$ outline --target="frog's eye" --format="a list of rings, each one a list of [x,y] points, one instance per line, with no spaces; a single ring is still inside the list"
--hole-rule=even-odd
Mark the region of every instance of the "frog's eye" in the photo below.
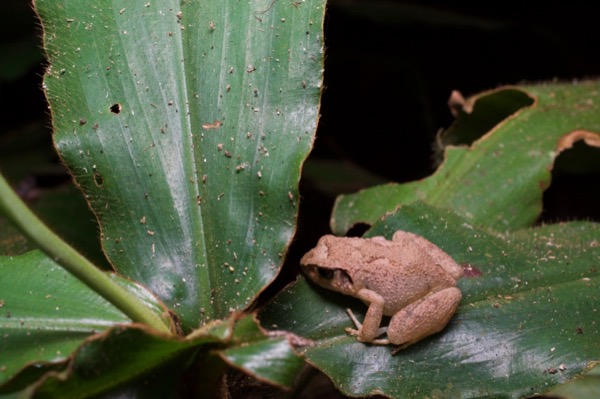
[[[329,280],[333,279],[334,275],[334,271],[330,269],[322,268],[318,268],[318,272],[319,276],[327,280]]]

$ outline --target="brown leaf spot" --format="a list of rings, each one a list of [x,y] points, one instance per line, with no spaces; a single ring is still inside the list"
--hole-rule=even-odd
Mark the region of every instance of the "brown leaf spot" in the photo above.
[[[202,125],[202,128],[206,130],[212,129],[216,129],[222,126],[222,122],[219,120],[215,120],[213,123],[205,124]]]

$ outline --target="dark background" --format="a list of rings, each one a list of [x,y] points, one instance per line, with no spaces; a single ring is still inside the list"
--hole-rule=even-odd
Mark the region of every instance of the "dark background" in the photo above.
[[[567,80],[595,77],[600,73],[600,53],[596,50],[600,37],[593,10],[566,6],[525,9],[511,7],[503,2],[480,2],[479,6],[461,4],[445,5],[428,2],[411,3],[402,1],[331,1],[325,28],[327,51],[324,94],[318,145],[313,156],[348,157],[391,179],[404,181],[420,177],[431,172],[429,158],[421,156],[430,150],[435,133],[439,128],[448,126],[452,120],[446,103],[452,89],[456,89],[467,95],[502,85],[558,79]]]

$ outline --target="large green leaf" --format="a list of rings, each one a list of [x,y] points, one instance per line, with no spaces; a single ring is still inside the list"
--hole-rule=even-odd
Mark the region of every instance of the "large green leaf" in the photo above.
[[[193,341],[172,337],[157,336],[144,329],[129,326],[115,328],[104,334],[89,340],[77,350],[70,365],[64,371],[47,376],[39,385],[34,387],[35,397],[47,398],[56,397],[82,398],[109,393],[115,397],[129,392],[127,397],[173,397],[182,379],[183,372],[189,365],[199,345],[219,342],[215,337],[207,337]]]
[[[20,374],[17,382],[10,385],[19,387],[36,379],[50,368],[55,368],[65,361],[72,351],[88,337],[117,324],[130,323],[129,319],[113,306],[39,251],[33,251],[17,257],[0,256],[0,308],[0,385],[15,377],[21,368],[29,364]],[[128,281],[114,277],[159,315],[165,311],[152,295],[140,286]]]
[[[91,4],[75,0],[36,0],[35,4],[44,26],[44,44],[51,64],[44,81],[52,112],[56,147],[85,193],[101,224],[103,247],[114,267],[121,273],[145,284],[177,313],[186,331],[247,305],[277,273],[294,230],[300,166],[311,147],[316,124],[321,83],[323,0],[295,1],[147,1],[101,0]]]
[[[38,398],[53,398],[115,397],[124,396],[129,398],[168,397],[211,397],[216,390],[224,367],[229,364],[253,376],[277,385],[290,386],[303,364],[302,360],[294,351],[284,335],[270,337],[260,330],[252,314],[236,320],[237,314],[225,321],[217,321],[206,325],[200,330],[196,330],[193,337],[183,338],[156,334],[149,330],[135,325],[114,327],[102,334],[95,335],[82,344],[73,355],[67,366],[48,374],[22,393]]]
[[[479,95],[467,101],[467,108],[472,108],[472,114],[463,114],[453,131],[461,131],[462,141],[472,141],[473,129],[487,129],[500,109],[505,112],[527,104],[525,95],[530,96],[533,104],[516,112],[501,122],[469,147],[447,147],[445,160],[435,174],[423,180],[404,184],[390,184],[368,188],[357,193],[338,197],[331,221],[332,229],[339,234],[343,234],[353,225],[359,222],[373,224],[381,215],[394,210],[400,205],[422,200],[430,204],[451,209],[457,212],[474,225],[489,227],[498,231],[512,230],[529,226],[537,219],[541,211],[543,191],[550,185],[551,170],[555,157],[575,141],[584,140],[590,145],[600,147],[600,82],[584,82],[577,84],[545,85],[504,88]],[[478,99],[483,103],[482,111],[478,107]]]
[[[421,203],[404,207],[372,227],[367,236],[382,235],[390,238],[395,231],[401,229],[422,235],[438,245],[466,268],[466,276],[458,282],[464,296],[457,314],[443,331],[392,356],[390,347],[366,345],[345,334],[344,329],[353,325],[344,310],[348,306],[363,319],[366,308],[360,301],[318,287],[302,279],[278,296],[260,315],[264,326],[274,325],[315,341],[315,346],[307,349],[305,354],[309,362],[325,372],[344,393],[354,396],[381,393],[399,398],[414,398],[444,396],[517,398],[545,391],[576,376],[600,359],[600,331],[597,324],[597,310],[600,305],[600,275],[596,266],[600,260],[600,225],[586,222],[552,225],[517,232],[504,236],[493,236],[472,226],[456,215]]]

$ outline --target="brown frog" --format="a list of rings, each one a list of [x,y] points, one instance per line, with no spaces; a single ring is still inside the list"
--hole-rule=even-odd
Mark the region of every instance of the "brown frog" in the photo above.
[[[351,238],[328,235],[322,237],[315,248],[306,253],[300,262],[304,272],[313,281],[323,287],[361,299],[369,307],[362,324],[358,321],[351,311],[346,309],[357,329],[347,327],[346,331],[362,342],[383,345],[398,345],[397,351],[443,329],[456,311],[461,299],[461,292],[456,286],[456,282],[463,274],[463,269],[444,251],[423,237],[404,231],[397,231],[390,242],[383,237],[367,238]],[[380,327],[383,315],[392,316],[388,327]],[[386,332],[387,338],[377,338]]]

